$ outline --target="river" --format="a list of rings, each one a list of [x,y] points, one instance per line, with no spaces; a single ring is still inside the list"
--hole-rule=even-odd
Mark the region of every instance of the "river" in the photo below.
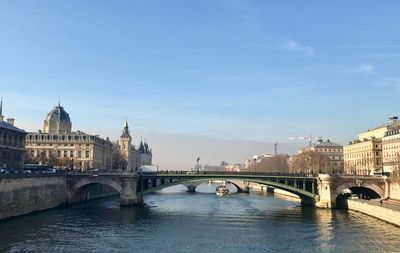
[[[107,198],[0,221],[0,252],[213,252],[399,252],[400,242],[400,228],[360,213],[342,210],[328,210],[309,207],[301,207],[298,201],[255,192],[248,194],[234,194],[224,197],[219,197],[212,193],[216,186],[204,184],[199,187],[199,192],[192,194],[184,192],[181,185],[145,197],[146,206],[131,208],[120,208],[118,197]]]

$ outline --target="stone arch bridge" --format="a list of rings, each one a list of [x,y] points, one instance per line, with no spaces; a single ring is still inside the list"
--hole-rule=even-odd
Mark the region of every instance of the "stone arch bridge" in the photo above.
[[[239,192],[248,192],[248,188],[249,183],[255,183],[281,189],[292,193],[300,197],[303,205],[313,205],[325,208],[334,208],[336,205],[336,199],[344,189],[357,187],[371,190],[381,197],[387,197],[388,191],[388,181],[386,177],[370,176],[333,176],[321,174],[316,177],[311,177],[295,174],[229,172],[207,172],[193,173],[174,171],[169,172],[158,172],[137,174],[133,172],[98,172],[70,173],[66,175],[68,196],[71,201],[75,193],[84,187],[99,184],[107,185],[113,188],[119,193],[121,205],[132,205],[141,204],[145,195],[167,187],[182,184],[189,186],[194,187],[202,182],[210,180],[224,180],[232,183],[237,187]]]

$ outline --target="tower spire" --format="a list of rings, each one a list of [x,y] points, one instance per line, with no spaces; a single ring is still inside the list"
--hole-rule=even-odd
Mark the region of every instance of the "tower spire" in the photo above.
[[[3,121],[4,115],[3,117],[2,110],[2,101],[3,103],[2,98],[1,96],[0,103],[0,121]]]
[[[127,116],[126,115],[125,128],[128,128]]]

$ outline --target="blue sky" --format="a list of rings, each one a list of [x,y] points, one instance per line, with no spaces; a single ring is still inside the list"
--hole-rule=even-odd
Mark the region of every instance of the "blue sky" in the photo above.
[[[272,152],[272,142],[279,141],[281,152],[292,153],[306,143],[289,141],[288,137],[306,135],[311,132],[344,144],[356,137],[357,133],[385,122],[390,115],[398,115],[400,84],[400,2],[396,1],[273,1],[237,1],[233,0],[172,1],[0,1],[0,94],[4,99],[4,115],[15,117],[20,126],[30,131],[40,128],[47,112],[57,103],[59,99],[72,118],[73,128],[117,138],[126,115],[131,125],[136,143],[141,136],[146,136],[154,147],[155,161],[164,167],[190,167],[197,155],[204,157],[203,162],[213,164],[221,160],[240,163],[250,154]]]

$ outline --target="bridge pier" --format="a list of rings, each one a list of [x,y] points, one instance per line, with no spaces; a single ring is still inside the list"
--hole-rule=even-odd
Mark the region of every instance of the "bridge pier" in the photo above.
[[[187,189],[187,192],[191,193],[195,193],[196,192],[196,188],[203,182],[193,182],[189,183],[183,184]]]
[[[333,178],[330,175],[326,174],[319,174],[317,180],[318,184],[318,188],[319,198],[317,202],[316,200],[315,206],[321,208],[327,208],[331,209],[336,207],[336,196],[332,196],[334,195],[334,191],[332,189],[334,182]]]
[[[191,193],[195,193],[196,191],[196,187],[198,186],[193,185],[189,185],[185,187],[187,187],[187,192]]]
[[[120,205],[123,206],[132,206],[139,205],[143,204],[143,197],[140,197],[129,195],[125,196],[120,196]]]
[[[120,195],[120,205],[123,206],[130,206],[139,205],[143,204],[143,197],[137,193],[137,187],[139,180],[139,176],[137,175],[130,175],[128,176],[119,178],[119,184],[121,187],[121,189],[119,193]]]

